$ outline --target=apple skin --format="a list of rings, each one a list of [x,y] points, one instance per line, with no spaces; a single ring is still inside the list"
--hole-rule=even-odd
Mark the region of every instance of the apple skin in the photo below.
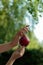
[[[30,42],[29,37],[28,39],[25,35],[21,37],[19,41],[20,45],[23,46],[27,46]]]

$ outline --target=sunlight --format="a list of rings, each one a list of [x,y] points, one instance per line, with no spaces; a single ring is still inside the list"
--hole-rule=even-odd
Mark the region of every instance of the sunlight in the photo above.
[[[34,31],[35,34],[37,38],[40,42],[43,40],[43,17],[39,17],[39,23],[37,25],[35,30]]]
[[[36,26],[34,30],[35,35],[36,37],[40,42],[43,41],[43,16],[41,17],[39,17],[39,22]],[[29,20],[26,16],[26,24],[30,25],[31,28],[31,22],[29,22]]]

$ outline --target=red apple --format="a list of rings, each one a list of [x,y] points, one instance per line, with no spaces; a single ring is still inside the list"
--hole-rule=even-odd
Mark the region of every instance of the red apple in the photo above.
[[[28,37],[27,39],[27,35],[26,37],[25,35],[21,37],[19,41],[20,45],[23,46],[27,46],[28,45],[30,41]]]

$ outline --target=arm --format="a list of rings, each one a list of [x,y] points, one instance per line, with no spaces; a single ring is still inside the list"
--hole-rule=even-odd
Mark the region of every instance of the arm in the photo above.
[[[0,44],[0,53],[10,50],[12,48],[17,45],[19,39],[19,35],[17,33],[16,35],[12,41],[13,42],[3,43],[5,44]]]
[[[25,51],[25,47],[22,47],[18,49],[14,52],[13,53],[11,57],[7,63],[6,65],[13,65],[13,64],[15,61],[17,59],[23,56],[23,55]]]
[[[13,64],[16,60],[17,59],[23,56],[23,55],[25,51],[25,47],[23,46],[22,46],[19,48],[14,52],[13,53],[12,55],[6,64],[7,65],[13,65]],[[19,32],[18,36],[19,34],[20,36],[24,35],[24,33],[28,31],[28,28],[26,27],[24,28],[20,31]]]
[[[19,40],[19,36],[20,38],[23,34],[24,36],[24,33],[28,31],[28,25],[26,26],[19,31],[15,36],[12,41],[13,42],[9,42],[6,44],[0,44],[0,53],[10,50],[12,48],[17,45],[17,44]]]

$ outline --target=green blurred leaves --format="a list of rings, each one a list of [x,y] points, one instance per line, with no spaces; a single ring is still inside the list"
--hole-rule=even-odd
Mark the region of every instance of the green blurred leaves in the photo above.
[[[25,25],[26,25],[25,19],[26,15],[28,15],[27,12],[27,10],[29,14],[30,13],[32,15],[33,19],[31,25],[32,23],[32,27],[34,27],[34,22],[36,24],[38,22],[36,22],[38,19],[38,11],[42,11],[43,11],[43,4],[42,0],[6,0],[8,1],[4,0],[0,0],[0,4],[1,2],[0,7],[0,39],[4,41],[8,41],[12,39],[10,38],[12,38],[14,34],[16,34],[17,31],[21,29],[20,28],[24,26]],[[41,6],[41,10],[40,9]],[[29,18],[30,17],[28,17],[28,18]],[[34,20],[34,21],[33,22],[33,20]]]

